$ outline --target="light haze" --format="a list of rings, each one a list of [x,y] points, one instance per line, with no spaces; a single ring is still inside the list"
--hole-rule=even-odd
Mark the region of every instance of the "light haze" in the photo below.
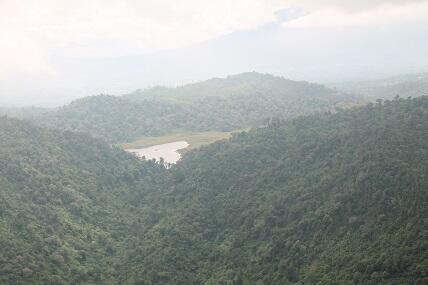
[[[34,0],[22,1],[0,0],[0,105],[32,105],[57,106],[79,97],[102,93],[121,94],[160,84],[173,86],[207,78],[249,71],[267,72],[293,79],[326,82],[373,79],[403,73],[428,71],[428,1],[279,1],[274,0],[200,1],[193,0],[179,1],[164,0],[158,1],[68,1]]]

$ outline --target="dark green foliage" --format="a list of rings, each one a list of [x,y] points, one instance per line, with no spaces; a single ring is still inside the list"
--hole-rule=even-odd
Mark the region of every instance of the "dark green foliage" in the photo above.
[[[288,119],[301,115],[332,110],[348,101],[357,101],[351,97],[320,85],[287,80],[283,78],[255,73],[246,73],[222,79],[214,79],[177,88],[157,88],[120,97],[102,95],[84,98],[76,101],[58,110],[38,117],[35,122],[45,126],[88,133],[96,137],[100,137],[114,143],[130,141],[140,136],[155,135],[161,135],[178,131],[228,131],[261,125],[266,118],[277,117]]]
[[[428,132],[428,97],[417,99],[397,100],[332,115],[316,115],[284,123],[272,122],[268,127],[237,135],[230,142],[216,143],[199,151],[190,152],[181,163],[171,169],[156,191],[145,196],[145,211],[156,217],[157,223],[148,231],[140,232],[140,238],[129,244],[128,255],[121,269],[122,274],[137,284],[410,284],[426,284],[428,280]]]
[[[139,161],[130,155],[84,135],[43,130],[16,120],[0,117],[0,284],[115,284],[113,265],[121,250],[120,243],[126,236],[130,226],[138,218],[138,210],[130,204],[136,191],[136,182],[163,169],[158,165]]]
[[[138,162],[129,155],[82,135],[42,130],[20,122],[4,118],[0,120],[0,284],[236,284],[428,284],[428,96],[415,99],[400,99],[331,114],[320,114],[289,120],[271,119],[266,127],[236,134],[230,141],[219,142],[187,153],[179,163],[167,171],[157,164]]]

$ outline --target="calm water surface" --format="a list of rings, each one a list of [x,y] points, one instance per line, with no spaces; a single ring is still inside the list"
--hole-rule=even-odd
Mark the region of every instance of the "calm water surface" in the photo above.
[[[126,151],[133,153],[142,159],[144,157],[149,160],[154,159],[158,161],[162,157],[165,162],[173,164],[177,162],[181,157],[181,156],[178,150],[183,149],[190,145],[185,141],[179,141],[163,144],[137,149],[126,149]]]

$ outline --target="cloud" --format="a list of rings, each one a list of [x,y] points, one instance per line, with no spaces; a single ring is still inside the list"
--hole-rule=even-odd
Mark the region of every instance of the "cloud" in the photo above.
[[[428,10],[428,1],[409,1],[404,0],[400,1],[329,1],[323,2],[324,6],[315,5],[312,1],[304,1],[300,4],[303,5],[308,9],[314,9],[305,16],[284,23],[283,26],[289,28],[303,28],[307,29],[314,28],[337,27],[379,27],[392,24],[401,23],[409,23],[427,20]]]
[[[204,41],[239,30],[250,29],[276,20],[275,12],[286,6],[285,1],[275,0],[219,0],[215,1],[187,0],[159,0],[155,1],[147,0],[90,0],[29,0],[25,1],[7,0],[0,0],[0,42],[2,47],[0,51],[0,62],[9,61],[7,65],[3,64],[2,70],[11,70],[36,71],[38,65],[41,72],[50,71],[45,59],[51,55],[71,57],[105,57],[148,53],[181,47]]]
[[[370,29],[387,25],[408,25],[409,32],[414,27],[422,27],[421,23],[426,23],[428,14],[427,1],[419,0],[325,0],[321,1],[309,0],[167,0],[0,0],[0,79],[13,85],[8,78],[25,78],[18,75],[25,74],[28,78],[39,77],[46,86],[54,81],[43,81],[48,76],[59,80],[71,75],[70,66],[60,68],[58,62],[72,62],[75,74],[82,74],[86,69],[77,63],[87,60],[111,58],[134,55],[156,56],[160,52],[188,47],[203,42],[207,42],[225,35],[240,31],[255,33],[263,26],[274,22],[283,24],[289,34],[279,36],[272,41],[272,45],[279,50],[292,50],[293,58],[309,49],[308,54],[319,45],[309,44],[312,38],[325,39],[324,34],[318,32],[318,28],[347,27],[366,27]],[[249,42],[245,49],[260,45],[265,41],[262,36],[255,42]],[[211,54],[214,63],[218,61],[216,51]],[[331,43],[339,40],[330,35]],[[263,58],[263,51],[257,51]],[[114,70],[105,70],[113,74]],[[250,56],[247,61],[254,60]],[[278,56],[277,62],[282,62]]]
[[[56,74],[54,70],[48,63],[45,55],[41,47],[25,35],[21,34],[17,31],[13,30],[0,29],[0,76],[6,74],[17,72],[22,72],[34,75],[51,75]]]
[[[363,11],[374,9],[380,6],[387,5],[391,5],[400,6],[405,5],[411,3],[418,3],[425,2],[425,0],[357,0],[325,0],[321,1],[313,0],[292,0],[288,3],[298,6],[303,7],[309,10],[331,9],[335,9],[349,12],[353,13],[357,13]]]

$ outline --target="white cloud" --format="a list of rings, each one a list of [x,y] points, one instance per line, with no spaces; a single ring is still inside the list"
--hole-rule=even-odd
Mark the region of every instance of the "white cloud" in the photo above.
[[[275,20],[275,12],[286,6],[283,0],[218,0],[214,1],[188,0],[152,0],[90,0],[28,0],[24,1],[14,0],[0,0],[0,60],[3,66],[0,71],[19,70],[35,72],[38,68],[42,72],[50,71],[45,58],[53,54],[60,56],[75,57],[115,56],[147,53],[189,45],[210,39],[239,30],[253,28]]]
[[[15,72],[24,72],[30,74],[54,74],[54,71],[46,62],[44,54],[38,45],[29,38],[15,30],[11,29],[8,30],[4,28],[0,30],[0,75]]]
[[[283,26],[289,28],[303,28],[308,29],[312,28],[365,26],[366,27],[381,27],[385,25],[400,23],[407,23],[427,20],[428,14],[428,1],[355,1],[355,6],[350,3],[347,6],[347,1],[342,2],[334,1],[327,1],[328,3],[322,7],[307,4],[307,8],[315,9],[304,17],[303,17],[284,23]],[[313,1],[306,1],[307,3]]]
[[[362,26],[375,27],[392,23],[412,22],[428,18],[427,0],[325,0],[321,1],[309,0],[84,0],[0,0],[0,78],[13,73],[31,75],[52,75],[65,76],[56,73],[50,61],[54,58],[65,58],[69,60],[75,58],[111,57],[147,54],[158,51],[179,48],[208,40],[237,31],[255,28],[278,20],[276,13],[280,10],[291,7],[305,10],[305,14],[298,10],[301,17],[285,22],[284,27],[305,29],[306,34],[313,32],[312,29],[322,27],[339,27]]]

